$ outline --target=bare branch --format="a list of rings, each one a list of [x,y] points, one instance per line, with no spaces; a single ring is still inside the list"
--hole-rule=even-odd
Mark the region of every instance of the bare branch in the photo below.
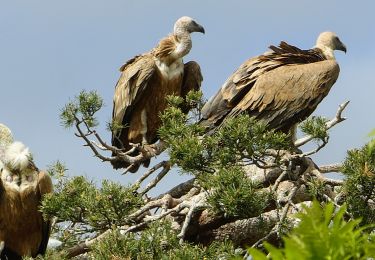
[[[309,156],[315,154],[320,151],[323,147],[325,147],[328,142],[328,138],[329,140],[328,136],[326,139],[322,140],[322,144],[318,145],[319,146],[315,149],[305,153],[299,155],[300,157],[304,157]]]
[[[185,220],[180,233],[178,234],[178,238],[182,239],[179,241],[182,243],[185,237],[185,235],[189,226],[189,225],[191,222],[193,214],[198,211],[207,207],[206,202],[207,193],[201,193],[192,200],[190,208],[185,218]]]
[[[170,190],[165,193],[160,194],[160,195],[153,199],[154,201],[163,197],[167,194],[170,194],[172,197],[177,198],[181,197],[182,196],[188,192],[194,187],[195,179],[196,178],[193,178],[176,186]]]
[[[305,157],[307,163],[310,171],[311,173],[324,183],[329,184],[333,186],[340,186],[342,185],[344,181],[342,180],[337,180],[324,177],[321,172],[317,169],[317,167],[313,161],[309,158]]]
[[[168,161],[162,161],[155,165],[143,174],[133,185],[134,186],[140,186],[141,183],[146,179],[153,173],[160,168],[165,166],[167,162]]]
[[[158,182],[169,172],[171,167],[171,163],[168,161],[163,161],[163,166],[162,164],[163,169],[156,177],[156,178],[149,183],[145,188],[144,190],[140,192],[142,195],[145,194],[154,187],[155,187]]]
[[[110,228],[109,230],[107,230],[103,233],[96,237],[90,240],[88,240],[70,248],[65,251],[67,251],[67,255],[65,255],[69,258],[72,258],[79,255],[83,254],[89,251],[90,251],[91,246],[95,243],[103,239],[109,235],[112,231]]]
[[[283,210],[278,222],[266,236],[260,239],[251,246],[254,248],[255,248],[259,246],[260,244],[269,239],[272,235],[277,234],[280,236],[280,232],[281,226],[285,220],[286,219],[289,208],[292,203],[292,201],[299,187],[299,186],[296,185],[292,190],[289,196],[286,204],[283,208]]]
[[[338,163],[335,164],[319,166],[319,169],[320,173],[324,174],[325,173],[337,172],[341,172],[342,170],[342,164]]]
[[[177,205],[177,206],[162,213],[161,214],[148,217],[147,220],[144,221],[138,224],[128,227],[124,230],[124,227],[121,227],[122,231],[123,230],[125,231],[121,234],[125,234],[138,229],[148,224],[157,220],[159,220],[173,213],[177,213],[187,207],[190,207],[190,203],[188,202],[181,202],[181,203]]]
[[[342,117],[342,113],[350,101],[346,101],[340,105],[336,113],[335,118],[334,118],[326,123],[326,128],[327,130],[331,128],[337,124],[347,119],[344,117]],[[305,144],[314,139],[314,137],[310,135],[307,135],[295,141],[294,144],[297,147],[299,147]]]

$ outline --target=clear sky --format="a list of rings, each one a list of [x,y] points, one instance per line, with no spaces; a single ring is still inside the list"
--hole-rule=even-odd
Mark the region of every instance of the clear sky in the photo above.
[[[366,136],[375,126],[374,100],[375,92],[374,76],[375,70],[375,20],[374,16],[375,2],[370,0],[357,1],[295,0],[273,1],[258,1],[236,0],[229,1],[199,0],[180,1],[172,0],[140,0],[128,1],[68,0],[62,1],[40,0],[26,1],[0,1],[0,122],[10,126],[16,138],[29,146],[39,167],[45,168],[58,159],[64,162],[72,175],[85,175],[97,181],[106,178],[126,183],[140,175],[122,176],[106,164],[93,157],[91,151],[82,146],[82,141],[73,135],[73,131],[64,129],[59,122],[59,114],[62,107],[83,89],[96,90],[104,99],[106,105],[98,115],[100,122],[99,132],[109,143],[111,134],[105,131],[105,123],[111,119],[114,86],[119,76],[118,68],[127,60],[154,47],[158,41],[172,31],[175,20],[184,15],[190,16],[205,27],[206,34],[193,34],[193,49],[184,61],[195,60],[200,64],[204,76],[203,91],[207,98],[213,95],[231,73],[246,59],[264,52],[270,44],[277,44],[282,40],[305,49],[312,47],[319,33],[328,30],[336,32],[347,47],[348,53],[337,52],[336,56],[341,68],[340,76],[327,98],[320,104],[315,114],[330,117],[334,115],[339,104],[347,100],[351,101],[344,115],[349,119],[331,130],[331,141],[314,159],[321,164],[343,161],[347,149],[358,147],[367,141]],[[164,185],[172,186],[182,180],[177,173],[173,171]]]

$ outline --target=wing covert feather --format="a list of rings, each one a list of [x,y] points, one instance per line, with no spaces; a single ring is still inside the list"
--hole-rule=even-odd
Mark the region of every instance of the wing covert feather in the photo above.
[[[124,121],[124,117],[132,112],[132,107],[140,98],[145,92],[147,88],[149,80],[155,74],[156,68],[155,62],[153,56],[149,54],[144,54],[133,59],[120,69],[122,69],[122,73],[116,85],[114,99],[113,114],[113,118],[117,123],[126,124],[129,122]]]

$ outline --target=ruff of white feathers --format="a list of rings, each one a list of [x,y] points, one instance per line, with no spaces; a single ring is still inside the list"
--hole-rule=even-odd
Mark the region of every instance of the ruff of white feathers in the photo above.
[[[23,143],[19,142],[14,142],[12,134],[10,130],[6,125],[0,124],[0,160],[2,163],[7,165],[10,169],[22,171],[28,167],[30,158],[31,158],[31,154],[29,150]]]
[[[26,169],[28,167],[31,156],[28,146],[27,148],[23,143],[19,142],[14,142],[8,146],[5,151],[4,158],[4,162],[10,169],[22,171]]]

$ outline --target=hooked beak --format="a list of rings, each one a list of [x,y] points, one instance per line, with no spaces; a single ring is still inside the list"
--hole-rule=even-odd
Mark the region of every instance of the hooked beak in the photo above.
[[[347,52],[347,48],[346,48],[345,44],[344,44],[340,41],[338,45],[337,50],[340,50],[346,53]]]
[[[205,31],[204,27],[198,24],[197,23],[196,32],[201,32],[201,33],[205,34]]]

